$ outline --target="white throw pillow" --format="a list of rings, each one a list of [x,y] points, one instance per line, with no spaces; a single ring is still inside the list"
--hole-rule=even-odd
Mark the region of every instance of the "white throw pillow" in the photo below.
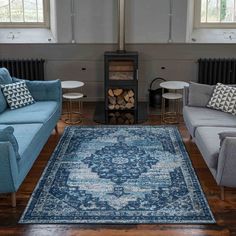
[[[215,88],[212,96],[207,106],[207,107],[211,108],[236,115],[236,88],[219,83],[218,83]]]
[[[26,85],[25,81],[20,82],[3,85],[1,85],[2,91],[5,97],[10,108],[11,109],[13,110],[14,109],[20,108],[34,103],[35,101],[32,96]]]

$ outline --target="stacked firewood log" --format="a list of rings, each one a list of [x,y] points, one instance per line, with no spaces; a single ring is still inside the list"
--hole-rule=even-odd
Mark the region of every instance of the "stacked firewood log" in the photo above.
[[[135,123],[135,121],[134,114],[132,114],[128,112],[124,113],[126,112],[120,112],[116,111],[116,112],[109,113],[109,124],[114,125],[131,125]]]
[[[135,95],[133,91],[134,90],[124,89],[109,89],[108,92],[108,106],[109,110],[119,110],[134,109],[135,105]]]

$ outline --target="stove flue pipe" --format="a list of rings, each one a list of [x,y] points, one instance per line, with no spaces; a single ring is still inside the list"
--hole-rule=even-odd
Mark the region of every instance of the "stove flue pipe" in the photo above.
[[[118,0],[118,52],[125,52],[125,0]]]

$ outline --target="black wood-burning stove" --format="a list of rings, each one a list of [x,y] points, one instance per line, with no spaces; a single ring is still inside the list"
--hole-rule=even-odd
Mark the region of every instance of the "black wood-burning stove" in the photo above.
[[[106,52],[104,56],[105,72],[105,95],[104,93],[105,101],[105,110],[107,114],[106,119],[106,123],[115,124],[132,124],[137,123],[138,111],[138,52]]]
[[[104,57],[104,70],[105,74],[104,83],[104,103],[98,105],[95,112],[95,116],[94,120],[100,123],[112,124],[133,124],[142,122],[146,120],[146,112],[145,104],[138,103],[138,69],[139,59],[138,52],[127,52],[125,49],[125,0],[118,0],[118,23],[119,21],[118,30],[118,50],[113,52],[105,52]],[[142,112],[139,112],[141,108]]]

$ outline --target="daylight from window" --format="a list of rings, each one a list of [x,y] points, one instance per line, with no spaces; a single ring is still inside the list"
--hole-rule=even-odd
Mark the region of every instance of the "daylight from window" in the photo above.
[[[43,0],[0,0],[0,22],[3,23],[43,23],[44,21],[43,4]]]
[[[236,0],[201,0],[201,23],[235,23],[236,21]]]

